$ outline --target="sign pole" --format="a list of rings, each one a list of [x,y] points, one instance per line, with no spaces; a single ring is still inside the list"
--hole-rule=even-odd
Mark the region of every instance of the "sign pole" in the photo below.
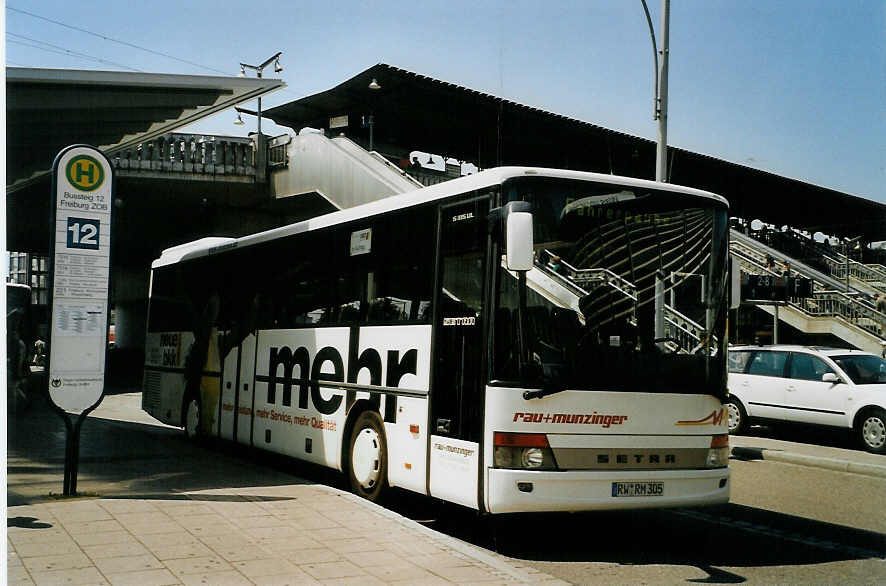
[[[63,493],[67,495],[76,495],[80,432],[86,416],[98,406],[104,396],[104,381],[107,358],[107,341],[110,313],[110,278],[114,183],[113,170],[107,158],[96,148],[86,145],[75,145],[64,148],[57,156],[53,164],[50,252],[50,316],[47,349],[48,397],[66,426],[66,440]]]

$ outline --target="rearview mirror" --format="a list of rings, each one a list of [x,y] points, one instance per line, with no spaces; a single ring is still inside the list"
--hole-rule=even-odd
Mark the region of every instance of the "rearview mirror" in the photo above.
[[[507,215],[506,222],[506,265],[509,270],[518,271],[527,271],[533,268],[533,215],[529,212],[512,212]]]
[[[841,382],[839,378],[835,373],[830,372],[822,375],[822,381],[830,383],[837,384]]]

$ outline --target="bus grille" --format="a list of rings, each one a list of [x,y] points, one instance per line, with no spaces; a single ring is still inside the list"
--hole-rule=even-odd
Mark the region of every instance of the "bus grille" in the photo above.
[[[162,376],[160,372],[146,370],[144,374],[142,400],[142,409],[153,414],[160,406],[161,380]]]

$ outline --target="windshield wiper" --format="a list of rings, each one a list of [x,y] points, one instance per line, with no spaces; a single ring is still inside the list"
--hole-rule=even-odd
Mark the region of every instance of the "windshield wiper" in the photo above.
[[[564,388],[560,388],[551,387],[545,388],[532,390],[528,390],[524,391],[522,395],[525,400],[529,400],[539,398],[541,398],[558,393],[567,390]]]

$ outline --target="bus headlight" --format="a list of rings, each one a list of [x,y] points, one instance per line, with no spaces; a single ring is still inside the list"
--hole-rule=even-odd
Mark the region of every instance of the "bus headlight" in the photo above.
[[[557,468],[553,452],[549,446],[545,434],[523,433],[495,432],[494,437],[493,463],[496,468],[521,469],[553,470]]]
[[[728,466],[729,454],[728,433],[712,436],[710,448],[708,452],[705,464],[707,468],[720,468]]]

